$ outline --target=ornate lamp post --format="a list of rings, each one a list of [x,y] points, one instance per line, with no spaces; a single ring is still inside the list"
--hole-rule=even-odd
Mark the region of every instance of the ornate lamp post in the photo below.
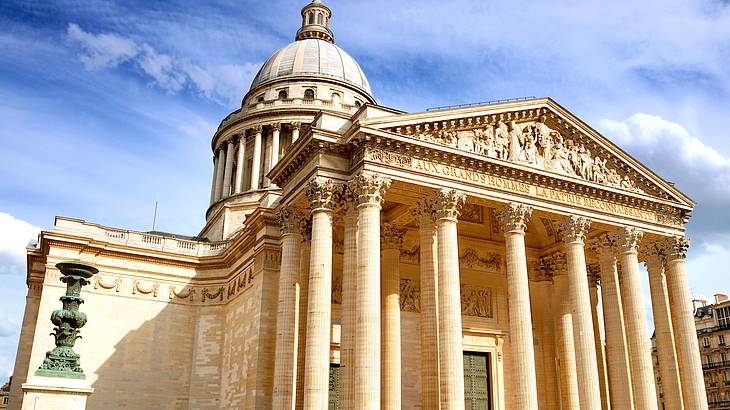
[[[89,278],[98,273],[98,269],[90,265],[78,262],[63,262],[56,265],[62,274],[61,281],[67,284],[66,294],[59,299],[63,305],[62,309],[55,310],[51,316],[51,320],[55,327],[51,335],[55,337],[55,348],[46,353],[46,357],[34,375],[39,376],[85,379],[85,375],[80,367],[79,356],[73,349],[76,339],[81,337],[78,331],[88,322],[85,314],[79,311],[79,305],[84,302],[80,295],[81,287],[90,283]]]

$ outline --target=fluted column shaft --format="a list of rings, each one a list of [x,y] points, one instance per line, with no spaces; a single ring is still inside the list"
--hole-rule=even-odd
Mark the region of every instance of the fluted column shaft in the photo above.
[[[271,156],[270,169],[273,169],[278,162],[280,158],[279,152],[280,148],[280,136],[281,124],[274,124],[273,128],[272,137],[272,147]]]
[[[341,326],[340,368],[342,392],[341,405],[343,410],[354,410],[355,376],[355,345],[356,317],[355,302],[356,292],[358,212],[351,201],[346,207],[346,212],[344,218],[344,246],[342,283]]]
[[[591,222],[581,217],[570,217],[564,222],[563,229],[565,241],[570,298],[572,304],[573,326],[577,375],[579,382],[580,409],[585,410],[601,410],[601,399],[593,325],[584,248],[584,241]]]
[[[298,140],[299,139],[300,131],[300,127],[301,127],[300,123],[292,123],[292,144]]]
[[[621,296],[613,244],[610,238],[605,234],[598,238],[595,244],[596,250],[599,254],[600,266],[601,293],[603,305],[604,328],[606,335],[606,356],[608,375],[609,395],[612,409],[619,410],[628,410],[633,409],[633,398],[631,386],[631,378],[629,365]]]
[[[210,201],[211,206],[216,200],[216,185],[218,169],[218,158],[216,154],[214,154],[213,157],[213,172],[211,184]]]
[[[532,211],[530,207],[519,204],[509,203],[497,214],[505,233],[506,264],[509,307],[510,352],[514,401],[510,407],[516,409],[537,409],[537,391],[533,339],[528,277],[525,244],[525,228]]]
[[[608,388],[608,379],[606,371],[606,364],[604,346],[600,331],[600,320],[598,310],[599,301],[598,294],[598,276],[592,274],[590,278],[590,298],[594,337],[596,355],[599,378],[599,382],[601,397],[601,405],[602,409],[610,409],[610,396]]]
[[[235,148],[234,140],[230,139],[227,143],[226,150],[226,157],[224,175],[223,186],[221,196],[223,198],[230,196],[231,190],[231,183],[233,167],[234,152]]]
[[[381,341],[380,264],[380,215],[382,196],[389,182],[371,174],[359,174],[347,184],[358,204],[357,270],[355,308],[357,316],[355,350],[355,409],[362,410],[378,409],[380,405],[381,387],[380,383]]]
[[[245,150],[246,140],[245,135],[240,135],[238,142],[237,160],[236,169],[236,176],[235,180],[234,193],[237,194],[243,191],[243,181],[245,166]]]
[[[309,184],[307,188],[307,195],[312,205],[312,231],[309,282],[309,287],[305,368],[304,395],[304,408],[308,410],[326,410],[328,406],[330,340],[331,322],[332,251],[332,197],[334,188],[331,180],[323,179],[317,179]]]
[[[685,264],[686,253],[690,242],[685,238],[673,238],[665,242],[665,248],[667,271],[667,282],[669,290],[670,304],[670,309],[679,365],[681,385],[685,409],[707,409],[708,406],[700,357],[693,312],[692,300],[687,279]]]
[[[559,370],[562,410],[579,410],[580,406],[573,333],[573,328],[568,277],[564,270],[564,261],[563,267],[558,269],[554,277],[555,297],[554,301],[557,308],[556,333],[556,341],[559,364]]]
[[[399,410],[401,406],[401,346],[400,311],[400,274],[399,263],[402,243],[405,230],[398,226],[391,224],[383,224],[381,241],[382,245],[381,284],[381,310],[382,314],[381,323],[382,334],[381,347],[382,354],[381,367],[381,409],[390,410]]]
[[[438,329],[438,248],[432,204],[429,200],[418,204],[414,212],[418,218],[419,228],[420,256],[420,324],[421,382],[421,409],[439,409],[439,352]]]
[[[214,202],[218,202],[221,198],[223,187],[224,172],[224,168],[226,160],[226,155],[225,150],[221,147],[218,151],[218,158],[216,162],[216,169],[215,176],[216,174],[215,186],[214,190],[215,190]]]
[[[651,354],[650,337],[647,327],[647,320],[643,302],[643,297],[637,253],[638,245],[643,233],[633,228],[625,228],[618,236],[618,241],[621,254],[621,260],[624,289],[627,291],[622,294],[625,310],[625,321],[627,333],[627,341],[630,363],[635,409],[652,410],[657,409],[657,403]]]
[[[438,299],[439,313],[438,317],[439,343],[441,409],[454,410],[464,408],[464,388],[460,282],[457,223],[457,219],[465,200],[465,195],[453,191],[442,191],[437,194],[435,203],[438,251]]]
[[[256,190],[261,187],[260,182],[260,174],[262,167],[262,163],[261,159],[263,138],[262,133],[263,131],[261,126],[259,126],[254,129],[255,134],[254,139],[254,144],[253,161],[251,175],[251,183],[250,185],[252,190]]]
[[[545,399],[544,404],[546,409],[558,409],[560,405],[559,402],[559,383],[555,360],[556,356],[554,332],[555,328],[554,316],[556,309],[554,308],[553,297],[554,287],[551,280],[552,276],[552,272],[546,272],[546,274],[540,277],[536,285],[537,298],[542,306],[536,313],[536,321],[539,325],[539,344],[542,350],[542,359],[541,363],[544,376],[542,382],[544,385]]]
[[[273,410],[292,410],[296,397],[296,373],[298,334],[297,320],[298,306],[298,293],[300,246],[302,238],[299,232],[299,226],[301,219],[301,214],[297,209],[285,206],[276,215],[282,229],[281,259],[278,292],[277,315],[273,395]]]
[[[306,352],[307,327],[308,305],[308,289],[311,247],[311,218],[308,225],[303,225],[302,234],[305,239],[301,244],[300,251],[300,269],[298,285],[298,292],[299,296],[298,307],[298,336],[297,357],[296,380],[296,409],[300,410],[304,409],[304,380]]]
[[[663,258],[656,249],[649,249],[646,259],[646,265],[648,273],[655,330],[655,337],[661,378],[663,387],[665,410],[683,410],[679,370],[677,364],[676,352],[670,313],[668,293],[663,263]]]

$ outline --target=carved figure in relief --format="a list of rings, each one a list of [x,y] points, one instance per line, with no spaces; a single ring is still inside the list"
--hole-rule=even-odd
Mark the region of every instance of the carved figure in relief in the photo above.
[[[514,121],[510,121],[509,142],[509,151],[508,160],[515,162],[519,161],[523,150],[522,148],[524,144],[524,138],[521,131]]]
[[[509,142],[510,136],[505,123],[499,120],[496,130],[495,128],[495,142],[497,155],[498,159],[507,160],[509,152]]]

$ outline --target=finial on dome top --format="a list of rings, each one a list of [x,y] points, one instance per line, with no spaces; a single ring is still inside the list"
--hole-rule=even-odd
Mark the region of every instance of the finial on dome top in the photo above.
[[[295,38],[297,41],[307,39],[319,39],[333,43],[334,41],[333,35],[329,28],[330,19],[332,14],[329,8],[319,0],[312,0],[312,2],[303,7],[301,12],[302,18],[302,26],[297,33]]]

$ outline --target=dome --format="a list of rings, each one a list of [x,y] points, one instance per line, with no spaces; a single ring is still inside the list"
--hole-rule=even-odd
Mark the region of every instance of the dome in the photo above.
[[[250,89],[252,90],[265,83],[275,79],[284,79],[288,77],[309,76],[319,76],[329,78],[347,83],[358,88],[372,96],[369,84],[365,75],[355,60],[343,50],[332,43],[321,39],[303,39],[290,44],[276,51],[264,64],[254,79]]]

